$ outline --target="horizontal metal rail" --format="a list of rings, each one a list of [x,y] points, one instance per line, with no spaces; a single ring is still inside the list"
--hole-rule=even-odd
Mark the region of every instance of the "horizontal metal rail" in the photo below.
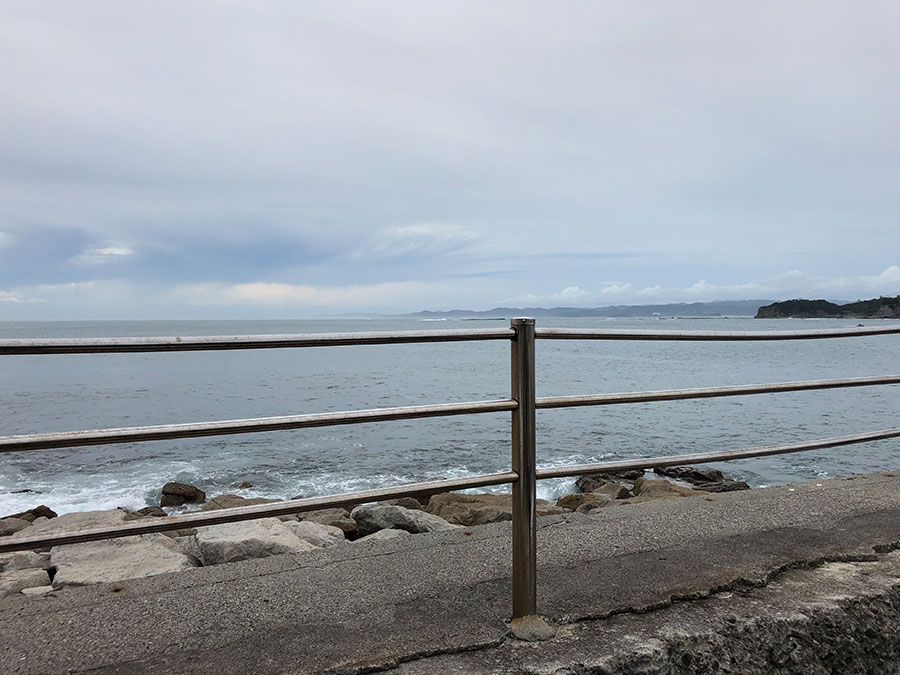
[[[881,385],[900,384],[900,375],[889,376],[790,382],[753,385],[741,385],[705,388],[619,393],[595,395],[551,397],[537,398],[535,408],[543,409],[668,401],[760,394]]]
[[[373,502],[408,496],[424,495],[466,489],[513,483],[519,479],[515,472],[504,472],[457,479],[431,481],[330,496],[303,499],[163,517],[148,517],[113,527],[100,528],[71,533],[61,533],[42,536],[24,537],[11,536],[0,539],[0,554],[14,551],[29,550],[54,546],[183,529],[263,518],[295,514],[313,510]]]
[[[195,423],[174,424],[6,436],[0,437],[0,453],[6,452],[120,443],[262,432],[282,430],[447,416],[510,411],[517,409],[517,402],[511,399],[362,410]]]
[[[886,326],[840,329],[797,331],[678,331],[611,329],[607,330],[577,329],[536,328],[535,337],[539,339],[564,340],[605,340],[670,341],[756,341],[814,339],[860,337],[889,334],[900,334],[900,325],[892,324]]]
[[[773,445],[717,452],[677,455],[616,461],[584,465],[575,465],[538,469],[537,476],[539,480],[552,478],[571,477],[587,474],[636,469],[643,469],[720,461],[726,461],[815,450],[900,437],[900,427],[880,431],[788,444]]]
[[[427,343],[494,340],[509,340],[515,337],[515,330],[511,328],[493,328],[487,329],[453,330],[358,332],[280,335],[149,337],[31,339],[0,339],[0,355],[115,353],[264,349],[269,348],[294,348],[336,346]]]

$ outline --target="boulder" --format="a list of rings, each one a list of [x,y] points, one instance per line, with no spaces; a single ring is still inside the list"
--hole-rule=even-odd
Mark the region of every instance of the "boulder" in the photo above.
[[[329,547],[346,542],[344,532],[339,528],[310,521],[289,521],[284,523],[284,526],[299,538],[317,547]]]
[[[369,542],[407,537],[411,536],[411,534],[405,530],[393,529],[384,529],[355,540],[355,542]]]
[[[53,581],[54,586],[75,586],[137,578],[190,569],[196,565],[180,549],[177,543],[170,538],[157,533],[58,546],[51,548],[51,565],[57,569]]]
[[[28,521],[29,522],[34,522],[36,518],[43,517],[48,519],[57,517],[56,513],[48,507],[44,505],[39,505],[39,506],[24,512],[9,515],[7,518],[16,518]]]
[[[477,494],[441,493],[431,497],[427,511],[444,519],[451,523],[466,526],[470,526],[512,520],[512,498],[510,494]],[[566,509],[554,505],[550,505],[544,500],[537,500],[536,512],[538,516],[566,513]]]
[[[262,518],[262,519],[217,525],[200,528],[196,535],[204,566],[256,558],[261,558],[284,553],[297,553],[315,549],[315,546],[301,539],[292,532],[278,518]]]
[[[346,509],[340,508],[329,508],[304,512],[298,514],[300,521],[307,521],[336,527],[342,530],[347,538],[351,538],[356,535],[357,527],[356,521],[351,518],[349,513]]]
[[[643,501],[651,499],[662,499],[676,497],[696,496],[705,494],[704,492],[680,486],[665,480],[652,480],[641,477],[635,481],[634,489],[633,491],[636,498],[640,498]]]
[[[603,506],[607,505],[614,499],[608,495],[596,493],[572,493],[563,495],[557,500],[556,505],[560,507],[571,511],[576,509],[586,503],[591,502],[599,502]]]
[[[236,489],[248,489],[253,487],[253,484],[248,481],[243,481],[239,483],[238,483],[233,486]]]
[[[50,581],[48,573],[42,569],[25,569],[7,572],[0,574],[0,598],[18,593],[24,589],[49,585]]]
[[[168,515],[161,507],[155,506],[150,506],[137,510],[139,511],[134,512],[142,516],[163,517]]]
[[[658,474],[690,483],[697,489],[708,492],[722,492],[751,489],[745,481],[736,481],[725,477],[723,472],[713,469],[690,467],[663,467],[653,469]]]
[[[255,505],[278,502],[282,500],[257,497],[258,498],[246,498],[234,494],[228,493],[214,497],[200,508],[201,511],[206,511]]]
[[[17,538],[64,533],[119,525],[130,519],[127,511],[120,509],[113,510],[74,512],[40,522],[36,522],[29,528],[10,536]]]
[[[653,471],[659,475],[677,479],[693,484],[700,483],[721,482],[725,480],[724,474],[718,470],[706,468],[690,466],[677,466],[673,467],[662,467],[654,468]]]
[[[449,523],[442,518],[423,511],[408,509],[400,506],[380,504],[365,504],[355,507],[350,515],[356,522],[359,535],[364,536],[385,529],[401,529],[414,534],[455,529],[456,526]]]
[[[580,476],[576,481],[576,486],[583,492],[597,492],[598,489],[609,482],[634,481],[643,476],[643,470],[639,469],[629,470],[593,473]]]
[[[31,522],[24,519],[13,517],[10,517],[0,520],[0,536],[7,536],[13,534],[31,526]]]
[[[611,481],[597,488],[594,494],[601,494],[606,495],[614,499],[625,499],[633,496],[633,493],[624,486],[617,482]]]
[[[202,503],[206,500],[206,496],[204,492],[195,486],[177,482],[170,482],[163,485],[160,506],[163,507],[174,507],[181,506],[187,503],[194,504],[198,504]]]
[[[21,590],[21,594],[32,597],[37,597],[45,595],[55,590],[52,585],[45,585],[47,586],[42,586],[26,588]]]
[[[386,505],[394,505],[413,510],[424,510],[424,506],[418,499],[411,497],[401,497],[401,498],[383,501],[378,503]]]
[[[7,572],[28,569],[42,569],[46,566],[44,559],[40,554],[30,551],[21,551],[3,554],[0,554],[0,572]]]

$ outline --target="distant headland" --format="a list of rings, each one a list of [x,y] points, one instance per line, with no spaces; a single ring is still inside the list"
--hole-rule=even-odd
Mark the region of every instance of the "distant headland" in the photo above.
[[[837,304],[821,299],[814,300],[796,299],[773,303],[759,308],[755,318],[838,318],[871,319],[882,318],[895,319],[900,318],[900,296],[894,297],[883,297],[844,304]]]
[[[550,308],[530,307],[499,307],[488,310],[477,310],[457,309],[442,311],[420,311],[403,317],[424,320],[459,319],[465,320],[484,319],[499,319],[520,316],[529,316],[537,318],[605,317],[614,318],[641,317],[658,317],[662,318],[679,317],[706,317],[741,316],[752,317],[761,305],[771,302],[771,300],[739,300],[735,301],[723,301],[645,305],[624,305],[597,307],[554,307]]]

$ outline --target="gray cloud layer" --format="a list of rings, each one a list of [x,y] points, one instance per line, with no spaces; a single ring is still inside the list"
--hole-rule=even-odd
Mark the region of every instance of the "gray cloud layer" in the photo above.
[[[741,5],[731,3],[345,2],[80,2],[0,3],[0,271],[0,317],[243,315],[251,308],[278,317],[336,311],[392,311],[534,302],[584,304],[680,300],[817,294],[849,299],[879,293],[898,293],[900,185],[900,43],[896,39],[900,8],[896,3],[764,2]]]

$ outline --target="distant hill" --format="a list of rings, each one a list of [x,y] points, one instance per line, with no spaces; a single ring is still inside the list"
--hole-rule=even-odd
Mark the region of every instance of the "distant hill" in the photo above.
[[[849,318],[862,319],[885,318],[900,318],[900,296],[895,297],[886,297],[844,304],[837,304],[821,299],[816,300],[796,299],[780,302],[776,302],[759,308],[755,318]]]
[[[528,316],[537,318],[556,317],[562,318],[585,317],[610,317],[615,318],[660,316],[667,317],[754,316],[761,305],[772,302],[771,300],[747,300],[745,301],[720,301],[697,303],[681,303],[650,305],[623,305],[587,308],[577,307],[527,308],[502,307],[481,311],[459,309],[444,311],[422,311],[406,315],[411,318],[426,319],[473,319],[510,318],[520,316]]]

